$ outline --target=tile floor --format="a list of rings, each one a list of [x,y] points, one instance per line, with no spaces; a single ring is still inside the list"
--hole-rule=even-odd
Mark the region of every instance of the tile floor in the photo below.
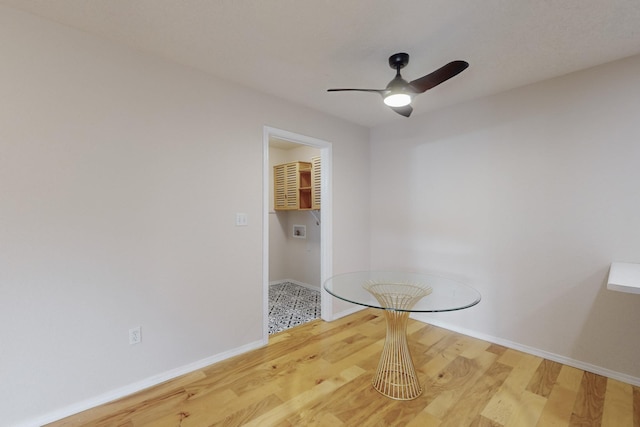
[[[310,321],[320,317],[320,292],[315,290],[286,281],[270,285],[269,292],[269,334],[273,334]]]

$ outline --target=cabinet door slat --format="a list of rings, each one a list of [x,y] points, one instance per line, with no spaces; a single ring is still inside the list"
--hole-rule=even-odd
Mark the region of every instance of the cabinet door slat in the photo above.
[[[321,209],[321,157],[317,156],[312,158],[312,186],[311,188],[312,192],[311,196],[312,200],[312,209]]]

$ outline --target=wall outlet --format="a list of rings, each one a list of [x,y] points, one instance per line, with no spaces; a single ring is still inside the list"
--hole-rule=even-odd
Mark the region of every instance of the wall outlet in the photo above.
[[[129,344],[134,345],[132,344],[137,344],[141,342],[141,328],[142,327],[138,326],[137,327],[130,329],[129,330]]]

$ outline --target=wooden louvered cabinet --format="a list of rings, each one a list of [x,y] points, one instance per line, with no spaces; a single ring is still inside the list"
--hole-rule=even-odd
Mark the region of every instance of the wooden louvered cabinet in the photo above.
[[[286,165],[277,165],[273,167],[274,171],[274,210],[282,210],[286,209],[287,205],[286,177]]]
[[[312,163],[299,161],[282,164],[274,166],[274,210],[302,210],[319,209],[319,190],[320,186],[319,179],[319,165],[318,168],[318,178],[317,189],[314,191],[314,176]],[[314,204],[316,192],[318,204]]]
[[[312,167],[312,187],[311,191],[312,205],[312,209],[317,210],[321,209],[321,157],[318,156],[311,159]]]

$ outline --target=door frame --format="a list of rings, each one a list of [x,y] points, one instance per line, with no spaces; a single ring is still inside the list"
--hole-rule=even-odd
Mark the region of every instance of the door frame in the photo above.
[[[332,143],[312,137],[264,125],[263,130],[263,274],[263,342],[268,343],[268,303],[269,281],[269,202],[271,178],[271,173],[269,161],[269,141],[271,137],[290,141],[294,143],[313,147],[320,151],[321,163],[321,199],[320,220],[321,224],[320,237],[320,270],[321,284],[331,276],[333,271],[332,236]],[[333,305],[332,300],[326,292],[321,289],[321,318],[328,321],[333,320]]]

